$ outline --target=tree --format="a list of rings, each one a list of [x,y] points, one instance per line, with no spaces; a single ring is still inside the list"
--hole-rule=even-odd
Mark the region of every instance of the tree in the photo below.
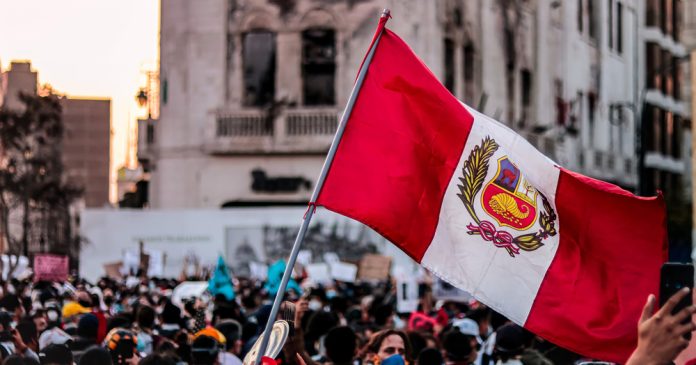
[[[51,94],[43,96],[20,94],[20,99],[25,106],[20,110],[0,109],[0,231],[3,235],[2,240],[8,247],[1,247],[3,251],[11,255],[24,255],[29,257],[30,251],[44,250],[59,253],[73,254],[75,244],[79,242],[73,228],[74,224],[70,209],[71,204],[82,195],[82,189],[66,181],[61,155],[61,146],[64,130],[60,100],[57,96]],[[36,248],[36,243],[44,247]],[[30,250],[32,242],[35,248]],[[10,269],[15,269],[12,263]]]

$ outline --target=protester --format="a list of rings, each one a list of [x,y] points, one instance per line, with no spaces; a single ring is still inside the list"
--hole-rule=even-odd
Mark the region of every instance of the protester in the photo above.
[[[410,344],[407,335],[401,331],[388,329],[378,332],[373,335],[363,351],[363,357],[364,363],[378,364],[390,357],[394,355],[398,355],[408,362],[412,362]]]
[[[658,364],[668,364],[682,351],[688,346],[689,342],[683,336],[696,330],[696,325],[691,320],[692,315],[696,313],[696,306],[692,305],[672,315],[672,311],[681,299],[690,294],[689,288],[684,288],[669,299],[659,310],[655,313],[656,299],[654,295],[649,296],[642,312],[638,328],[638,345],[625,365]],[[687,323],[682,322],[688,319]]]
[[[173,365],[239,365],[260,337],[270,316],[272,296],[265,290],[263,281],[236,277],[232,288],[235,297],[205,294],[186,298],[173,295],[173,289],[181,282],[144,276],[117,281],[105,278],[95,285],[77,278],[61,284],[13,280],[5,283],[12,295],[0,297],[0,357],[4,363],[29,364],[35,361],[45,364],[108,365],[112,364]],[[298,299],[293,292],[283,304],[276,320],[287,320],[290,330],[285,344],[275,359],[264,359],[264,364],[303,365],[514,365],[556,365],[575,364],[582,357],[544,341],[477,301],[438,301],[428,284],[422,284],[418,310],[412,313],[397,313],[396,287],[389,281],[356,284],[339,282],[307,286],[298,278],[306,293]],[[696,311],[693,306],[677,314],[670,314],[677,300],[687,294],[679,293],[654,315],[655,298],[648,299],[639,326],[639,343],[627,365],[669,363],[687,343],[681,335],[693,329],[694,325],[680,323]]]

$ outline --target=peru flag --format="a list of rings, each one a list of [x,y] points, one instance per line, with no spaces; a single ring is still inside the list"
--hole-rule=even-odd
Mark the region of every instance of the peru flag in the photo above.
[[[512,130],[465,105],[452,96],[401,38],[385,28],[316,204],[355,219],[375,229],[426,268],[457,287],[472,293],[477,299],[545,339],[586,356],[623,363],[636,345],[637,322],[648,294],[658,292],[660,266],[666,259],[665,205],[662,198],[639,198],[613,185],[586,177],[557,166]]]

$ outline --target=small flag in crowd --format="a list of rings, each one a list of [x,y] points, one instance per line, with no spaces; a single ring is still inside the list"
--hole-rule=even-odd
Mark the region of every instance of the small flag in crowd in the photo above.
[[[208,283],[208,290],[213,297],[219,294],[224,295],[227,300],[232,301],[235,297],[235,293],[233,283],[226,264],[223,257],[219,256],[215,270]]]
[[[355,219],[375,229],[426,268],[453,285],[473,294],[477,299],[545,339],[589,357],[624,363],[636,346],[636,324],[648,294],[658,291],[660,265],[666,260],[665,204],[662,198],[641,198],[608,183],[598,181],[559,167],[512,130],[456,100],[400,37],[385,28],[316,204]],[[384,27],[384,17],[377,32]]]
[[[279,289],[282,278],[284,272],[286,267],[286,263],[282,260],[278,260],[273,264],[269,267],[268,272],[265,288],[271,296],[275,296]],[[302,293],[301,288],[295,280],[291,278],[288,283],[287,290],[293,290],[299,295]]]

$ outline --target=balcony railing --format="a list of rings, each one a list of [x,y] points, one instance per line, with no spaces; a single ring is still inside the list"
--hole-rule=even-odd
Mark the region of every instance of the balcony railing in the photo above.
[[[213,154],[296,153],[325,153],[329,147],[338,124],[338,111],[332,108],[309,108],[307,109],[287,109],[273,116],[263,110],[220,110],[213,114],[209,122],[210,128],[206,128],[206,152]]]

